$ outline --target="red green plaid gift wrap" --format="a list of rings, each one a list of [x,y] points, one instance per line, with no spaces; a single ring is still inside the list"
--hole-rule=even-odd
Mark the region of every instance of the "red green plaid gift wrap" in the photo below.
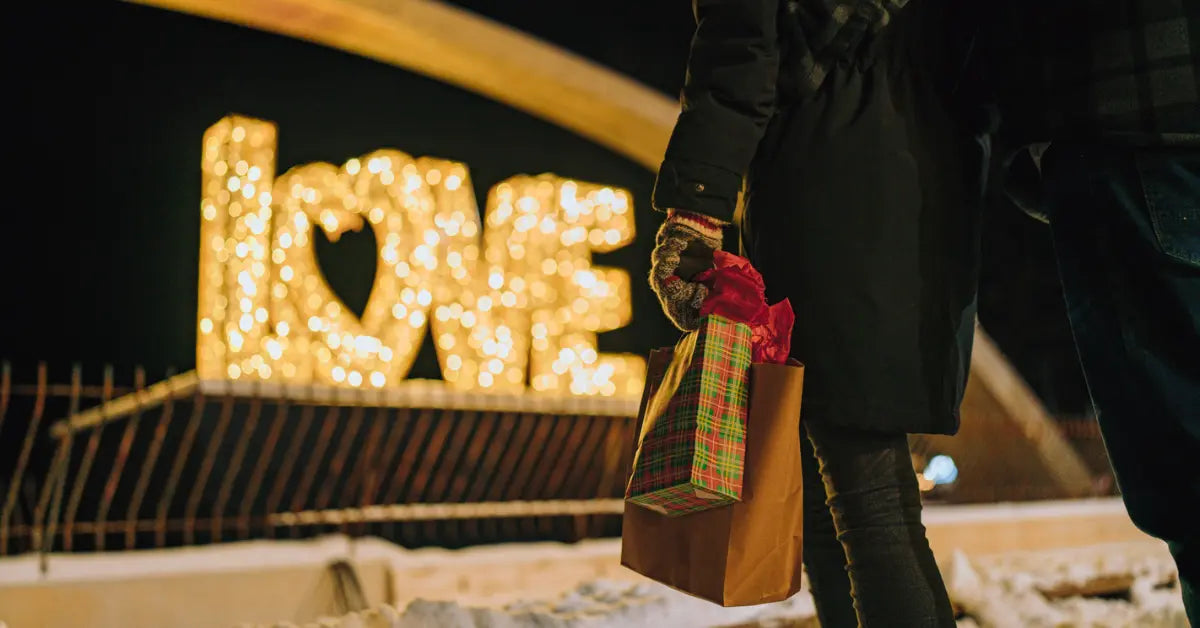
[[[647,382],[639,443],[626,493],[626,501],[672,516],[712,509],[739,501],[741,497],[745,450],[745,427],[748,414],[749,376],[751,361],[751,329],[747,325],[714,315],[704,318],[699,329],[686,335],[675,347],[671,363],[659,377],[652,373]]]

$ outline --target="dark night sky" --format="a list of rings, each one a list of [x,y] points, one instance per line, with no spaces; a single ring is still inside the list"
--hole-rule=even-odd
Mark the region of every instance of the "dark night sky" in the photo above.
[[[193,363],[198,221],[200,139],[205,127],[235,111],[280,124],[279,170],[311,161],[339,162],[382,146],[466,161],[481,200],[490,186],[511,175],[546,171],[628,187],[635,193],[640,237],[634,245],[597,261],[627,267],[637,279],[646,273],[650,237],[657,221],[648,208],[652,173],[565,131],[479,97],[394,68],[294,40],[125,3],[105,1],[69,11],[53,6],[20,6],[4,41],[10,114],[5,129],[9,168],[0,259],[4,272],[0,358],[12,360],[17,378],[28,382],[35,360],[48,360],[58,373],[80,360],[94,379],[105,362],[127,375],[134,364],[145,364],[153,381],[167,368],[189,369]],[[1052,408],[1063,413],[1083,412],[1084,399],[1044,227],[1005,207],[989,209],[980,319]],[[559,44],[674,96],[682,84],[692,17],[686,0],[585,2],[464,0],[454,3]],[[673,341],[673,333],[643,282],[635,280],[634,306],[638,326],[604,335],[601,349],[639,352]],[[321,258],[330,280],[352,306],[365,302],[373,244],[365,232]],[[432,354],[427,350],[413,375],[436,376]]]

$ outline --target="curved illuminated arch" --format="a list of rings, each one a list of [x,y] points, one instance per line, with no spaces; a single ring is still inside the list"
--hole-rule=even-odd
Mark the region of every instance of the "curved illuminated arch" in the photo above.
[[[425,0],[133,0],[137,3],[166,8],[261,29],[313,42],[398,66],[491,98],[582,135],[650,169],[658,168],[679,109],[677,103],[635,81],[525,34],[457,8]]]
[[[137,3],[175,10],[303,39],[401,67],[490,98],[570,130],[655,171],[659,165],[678,112],[678,103],[628,78],[523,33],[468,12],[428,0],[132,0]],[[1070,494],[1087,494],[1090,476],[1080,458],[1053,427],[1043,407],[983,331],[977,329],[971,383],[963,412],[999,417],[1017,426],[1059,488]],[[977,431],[991,421],[967,419],[962,436],[943,448],[975,450],[986,447],[987,435]]]

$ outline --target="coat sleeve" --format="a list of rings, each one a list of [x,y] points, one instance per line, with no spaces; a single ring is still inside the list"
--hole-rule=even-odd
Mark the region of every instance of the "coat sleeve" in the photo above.
[[[691,46],[688,68],[682,99],[682,111],[675,126],[654,190],[654,206],[661,210],[676,209],[703,214],[724,221],[731,221],[742,181],[775,108],[776,86],[780,55],[777,28],[778,0],[693,0],[697,27]]]

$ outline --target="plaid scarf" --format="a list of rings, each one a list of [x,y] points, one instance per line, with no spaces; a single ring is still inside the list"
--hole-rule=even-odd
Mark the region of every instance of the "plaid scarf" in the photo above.
[[[784,0],[780,20],[781,43],[784,47],[783,62],[787,67],[781,74],[781,81],[794,83],[789,86],[795,94],[805,95],[817,92],[832,67],[861,57],[869,49],[876,36],[889,24],[893,15],[907,4],[910,0]]]

